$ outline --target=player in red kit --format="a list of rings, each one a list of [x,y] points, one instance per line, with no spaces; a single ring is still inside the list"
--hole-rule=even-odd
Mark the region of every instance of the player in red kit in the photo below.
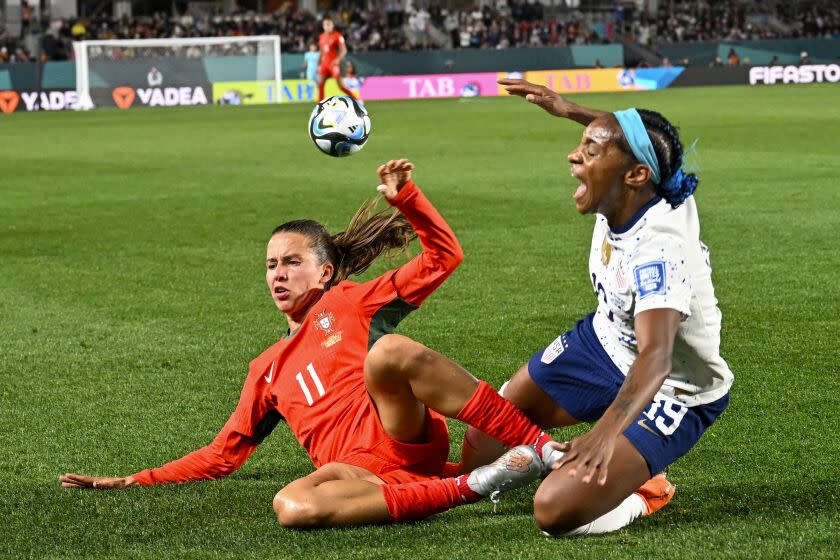
[[[340,90],[350,97],[355,99],[354,95],[344,84],[341,73],[341,63],[346,54],[347,50],[343,36],[335,30],[333,19],[325,18],[322,23],[323,31],[319,37],[319,47],[321,54],[321,59],[318,71],[319,78],[318,82],[319,96],[319,102],[325,98],[324,90],[326,81],[329,77],[335,79]]]
[[[535,480],[558,457],[552,440],[509,402],[447,358],[410,339],[392,333],[399,322],[426,299],[454,271],[464,256],[452,230],[411,179],[413,165],[405,159],[381,165],[379,193],[400,212],[372,214],[371,203],[362,207],[344,232],[332,236],[314,220],[297,220],[275,227],[267,247],[266,280],[276,306],[285,316],[290,329],[284,337],[252,361],[236,410],[211,444],[159,468],[148,469],[123,478],[104,478],[67,474],[59,478],[66,488],[119,488],[225,477],[237,470],[278,423],[284,418],[317,470],[285,486],[273,499],[279,523],[289,527],[319,527],[407,521],[421,518]],[[494,463],[459,476],[448,461],[449,443],[446,415],[469,424],[513,448]],[[382,252],[405,247],[414,235],[419,237],[423,251],[403,266],[362,284],[347,280],[348,276],[364,271]]]

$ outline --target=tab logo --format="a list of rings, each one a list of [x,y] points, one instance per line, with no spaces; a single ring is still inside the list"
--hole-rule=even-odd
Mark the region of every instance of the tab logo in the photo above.
[[[130,87],[123,86],[113,89],[112,96],[117,107],[124,110],[130,108],[135,98],[135,90]]]
[[[8,90],[0,92],[0,110],[4,113],[11,113],[15,111],[20,101],[20,97],[18,93],[14,91]]]

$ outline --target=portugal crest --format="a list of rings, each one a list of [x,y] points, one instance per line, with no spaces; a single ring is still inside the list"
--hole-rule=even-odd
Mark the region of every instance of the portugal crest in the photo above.
[[[330,312],[326,312],[322,311],[317,315],[315,319],[316,327],[322,330],[328,335],[332,334],[332,328],[334,321],[334,315]]]
[[[342,331],[334,331],[335,321],[334,317],[331,312],[321,311],[316,316],[314,320],[315,325],[318,330],[322,331],[326,339],[322,344],[324,347],[329,347],[338,342],[342,339]]]

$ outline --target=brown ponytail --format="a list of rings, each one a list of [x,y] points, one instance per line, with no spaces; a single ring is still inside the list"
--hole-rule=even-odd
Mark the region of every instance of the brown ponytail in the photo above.
[[[330,262],[335,266],[335,272],[327,287],[347,279],[349,276],[363,272],[381,255],[395,256],[407,250],[408,244],[418,236],[407,219],[397,210],[390,211],[386,210],[373,212],[378,200],[374,199],[363,204],[350,221],[345,231],[332,235],[320,224],[312,220],[296,220],[285,223],[273,229],[272,234],[287,232],[303,234],[309,239],[311,248],[318,257],[321,263]]]

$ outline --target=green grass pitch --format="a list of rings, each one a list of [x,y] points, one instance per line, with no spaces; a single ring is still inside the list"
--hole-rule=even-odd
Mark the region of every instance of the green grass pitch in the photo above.
[[[413,525],[302,532],[285,530],[275,523],[270,501],[280,486],[311,471],[308,459],[282,423],[242,469],[226,480],[105,493],[61,490],[56,476],[69,471],[99,475],[123,475],[173,459],[210,441],[234,407],[249,361],[286,329],[263,284],[264,245],[274,224],[296,217],[318,218],[334,231],[342,227],[364,199],[375,195],[375,166],[392,157],[410,157],[416,165],[415,178],[457,232],[467,255],[462,267],[421,309],[405,321],[400,331],[452,357],[497,387],[530,356],[595,306],[586,266],[593,218],[576,215],[566,155],[580,139],[581,129],[512,98],[369,103],[374,132],[363,152],[341,161],[320,155],[306,135],[307,105],[0,115],[0,426],[0,556],[30,558],[255,558],[373,559],[833,557],[840,545],[838,290],[840,207],[840,109],[837,85],[755,88],[703,88],[574,98],[609,110],[634,105],[659,110],[680,126],[684,140],[700,139],[701,182],[697,198],[724,320],[722,351],[736,375],[731,407],[692,452],[669,469],[678,495],[664,510],[617,533],[593,538],[550,540],[539,535],[531,515],[532,487],[511,494],[495,512],[489,502],[463,507]],[[453,423],[453,456],[458,454],[463,428]]]

